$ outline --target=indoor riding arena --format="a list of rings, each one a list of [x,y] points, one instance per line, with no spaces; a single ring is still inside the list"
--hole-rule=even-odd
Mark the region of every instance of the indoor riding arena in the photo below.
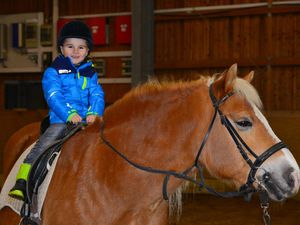
[[[26,0],[0,1],[0,122],[1,126],[0,147],[0,225],[34,224],[51,225],[86,224],[99,225],[299,225],[300,211],[300,169],[300,22],[300,0],[84,0]],[[17,172],[24,158],[24,154],[49,126],[46,119],[50,108],[55,112],[73,108],[62,92],[67,92],[64,76],[73,70],[78,97],[87,90],[89,109],[94,106],[91,77],[80,70],[82,64],[74,63],[72,54],[65,58],[64,42],[83,40],[87,53],[84,63],[91,61],[90,67],[104,92],[105,106],[103,116],[89,111],[82,117],[83,121],[75,124],[73,120],[59,118],[68,126],[64,137],[54,140],[35,162],[24,180],[24,201],[14,199],[8,195],[16,180]],[[51,103],[52,94],[46,101],[44,72],[47,68],[54,69],[54,60],[62,57],[70,63],[57,68],[52,92],[61,94],[61,102]],[[63,30],[72,21],[83,22],[88,28],[88,38],[82,34],[79,27],[73,30],[74,34],[62,38]],[[88,118],[91,113],[96,120],[89,123]],[[50,127],[54,123],[50,114]]]

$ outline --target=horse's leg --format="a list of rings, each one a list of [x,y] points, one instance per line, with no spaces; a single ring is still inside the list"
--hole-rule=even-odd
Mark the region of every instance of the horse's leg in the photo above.
[[[18,225],[20,221],[20,217],[13,211],[9,208],[8,207],[4,207],[4,208],[0,210],[0,225]]]

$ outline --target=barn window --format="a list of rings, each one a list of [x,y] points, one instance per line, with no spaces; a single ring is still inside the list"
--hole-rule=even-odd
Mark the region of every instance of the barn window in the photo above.
[[[5,84],[5,109],[46,109],[47,105],[44,99],[42,90],[42,86],[40,81],[32,81],[28,80],[24,81],[18,81],[15,80],[11,81],[6,81]]]

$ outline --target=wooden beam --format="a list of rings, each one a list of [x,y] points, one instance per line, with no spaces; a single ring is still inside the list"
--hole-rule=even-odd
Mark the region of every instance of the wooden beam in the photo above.
[[[280,58],[275,58],[271,59],[263,58],[250,58],[228,59],[208,59],[193,61],[179,61],[157,62],[155,64],[155,70],[164,70],[185,69],[195,69],[210,68],[214,68],[227,67],[235,63],[237,63],[239,67],[243,67],[264,66],[300,66],[300,57],[282,57]]]
[[[245,8],[237,9],[215,10],[203,11],[199,12],[185,13],[179,12],[181,13],[177,13],[159,14],[155,15],[155,21],[182,20],[189,20],[205,18],[212,18],[227,17],[244,16],[267,15],[268,13],[275,14],[280,14],[285,13],[283,14],[299,13],[300,11],[300,5],[292,5],[294,6],[286,5],[281,5],[275,6],[273,5],[272,7],[268,7],[264,6],[255,8]]]

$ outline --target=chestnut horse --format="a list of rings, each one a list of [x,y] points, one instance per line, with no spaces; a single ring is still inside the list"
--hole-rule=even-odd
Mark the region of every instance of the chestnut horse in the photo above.
[[[237,78],[237,66],[233,65],[217,79],[205,78],[189,82],[163,82],[151,81],[134,89],[106,110],[104,116],[104,127],[98,120],[70,138],[64,145],[48,190],[42,213],[43,225],[78,224],[127,225],[139,224],[148,225],[168,225],[168,202],[163,199],[162,188],[166,175],[158,171],[169,171],[183,176],[194,172],[200,164],[218,179],[234,184],[236,188],[247,187],[263,189],[272,200],[281,201],[293,196],[298,192],[300,175],[298,165],[288,149],[273,132],[260,110],[261,104],[260,99],[250,82],[254,76],[252,72],[241,78]],[[0,211],[0,225],[16,225],[17,218],[9,209],[5,208]],[[171,195],[183,184],[185,180],[171,175],[166,190]],[[236,143],[241,143],[242,147]]]

